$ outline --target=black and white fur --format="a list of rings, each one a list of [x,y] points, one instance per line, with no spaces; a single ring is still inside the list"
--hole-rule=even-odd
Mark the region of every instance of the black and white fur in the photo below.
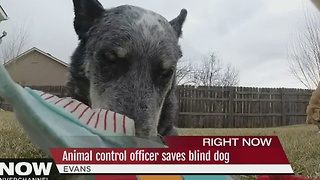
[[[136,136],[155,136],[159,134],[163,136],[179,135],[173,123],[176,116],[177,106],[177,102],[175,92],[176,83],[175,78],[177,62],[182,56],[182,52],[178,43],[187,14],[186,10],[182,9],[179,15],[174,19],[169,21],[155,12],[138,7],[129,5],[124,5],[105,10],[102,5],[96,0],[73,0],[75,16],[74,21],[74,28],[79,38],[79,43],[71,58],[69,81],[67,82],[68,95],[89,105],[93,108],[102,108],[123,114],[135,120]]]

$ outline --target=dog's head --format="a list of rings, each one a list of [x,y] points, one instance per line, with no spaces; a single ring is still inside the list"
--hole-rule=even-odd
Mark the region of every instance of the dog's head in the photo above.
[[[183,8],[179,15],[174,19],[169,21],[157,13],[135,6],[125,5],[109,9],[104,9],[102,5],[96,0],[73,0],[75,14],[74,27],[80,41],[79,47],[73,58],[79,58],[83,65],[85,75],[90,85],[89,91],[91,107],[96,108],[105,108],[126,115],[135,120],[137,132],[137,135],[148,136],[153,136],[157,134],[157,127],[163,104],[169,92],[175,84],[175,75],[178,58],[179,60],[182,55],[178,42],[182,32],[181,30],[187,15],[187,11]]]

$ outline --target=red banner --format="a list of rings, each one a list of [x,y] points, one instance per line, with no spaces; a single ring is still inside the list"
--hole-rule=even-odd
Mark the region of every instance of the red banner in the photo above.
[[[190,148],[195,147],[193,148],[205,147],[210,148],[215,147],[219,148],[224,147],[230,148],[228,147],[238,147],[236,148],[245,147],[253,148],[254,149],[263,147],[264,148],[282,148],[281,144],[277,136],[169,136],[164,138],[167,144],[170,148],[178,148],[176,147]]]
[[[288,160],[277,137],[167,137],[166,140],[170,148],[119,148],[115,149],[107,148],[99,148],[93,149],[87,148],[51,149],[52,156],[57,164],[200,164],[281,164],[289,164]]]

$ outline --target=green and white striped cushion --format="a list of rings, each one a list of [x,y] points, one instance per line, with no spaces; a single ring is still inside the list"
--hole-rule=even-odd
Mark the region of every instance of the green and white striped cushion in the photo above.
[[[122,133],[131,136],[135,136],[135,128],[133,120],[125,116],[112,111],[107,110],[103,109],[92,109],[88,106],[79,101],[76,100],[69,97],[65,98],[60,98],[57,96],[37,90],[32,90],[35,92],[43,99],[47,102],[56,106],[62,107],[66,111],[70,113],[78,119],[80,123],[87,126],[90,129],[94,131],[105,132]]]

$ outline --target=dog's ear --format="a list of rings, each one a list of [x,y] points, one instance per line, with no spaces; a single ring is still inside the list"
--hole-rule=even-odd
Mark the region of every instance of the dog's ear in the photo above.
[[[75,15],[74,22],[74,28],[76,32],[79,37],[79,39],[82,39],[87,31],[90,29],[94,22],[97,18],[101,17],[101,16],[105,10],[101,4],[101,3],[96,0],[73,0],[74,10]]]
[[[182,28],[184,23],[187,16],[187,11],[186,9],[182,9],[179,15],[174,19],[170,21],[171,26],[172,26],[176,33],[178,38],[180,38],[182,34]]]

